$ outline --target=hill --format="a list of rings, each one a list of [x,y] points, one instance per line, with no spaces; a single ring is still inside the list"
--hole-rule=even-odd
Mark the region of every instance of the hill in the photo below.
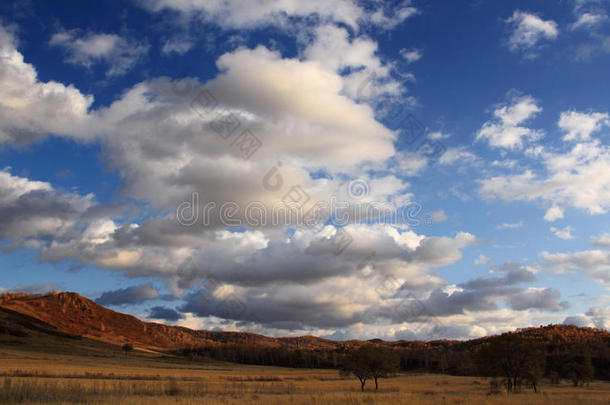
[[[178,354],[251,364],[274,365],[297,367],[334,367],[342,354],[351,349],[369,343],[385,346],[400,352],[402,369],[420,369],[447,372],[455,374],[472,374],[476,372],[475,360],[480,350],[507,335],[485,337],[466,341],[449,340],[423,341],[384,341],[377,338],[367,342],[358,340],[337,341],[311,336],[276,338],[245,332],[213,332],[142,321],[135,317],[108,309],[76,293],[64,292],[44,295],[12,294],[0,295],[0,342],[30,344],[36,340],[31,337],[43,336],[52,337],[54,344],[77,346],[85,341],[88,348],[96,345],[91,342],[119,347],[128,342],[138,350]],[[561,361],[567,352],[576,348],[589,351],[598,370],[604,375],[610,368],[610,332],[603,330],[561,325],[549,325],[520,329],[509,334],[543,346],[550,356],[559,356],[557,361]]]
[[[0,326],[0,334],[18,329],[27,334],[27,329],[36,329],[35,325],[45,325],[47,332],[64,334],[68,336],[76,336],[116,345],[130,343],[139,348],[161,351],[173,351],[188,347],[213,347],[227,345],[243,345],[280,349],[323,350],[333,350],[363,344],[359,341],[340,342],[311,336],[276,338],[245,332],[226,332],[200,331],[178,326],[172,326],[151,322],[144,322],[135,317],[108,309],[76,293],[71,292],[53,293],[45,295],[34,295],[19,293],[8,293],[0,296],[0,308],[25,316],[32,320],[25,326],[13,325],[7,318]]]

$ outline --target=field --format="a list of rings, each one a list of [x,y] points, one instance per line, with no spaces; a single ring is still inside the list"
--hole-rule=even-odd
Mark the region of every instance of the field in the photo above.
[[[198,361],[192,362],[153,353],[136,352],[127,354],[101,346],[84,354],[63,352],[46,353],[42,348],[25,350],[4,345],[0,349],[0,403],[55,404],[67,403],[122,404],[361,404],[595,404],[610,404],[610,382],[595,382],[586,387],[575,388],[564,382],[556,387],[544,383],[538,394],[528,391],[508,396],[504,393],[489,394],[489,379],[440,375],[401,374],[394,378],[381,380],[379,392],[374,392],[374,383],[367,384],[367,391],[361,394],[357,379],[341,378],[335,370],[293,369]]]

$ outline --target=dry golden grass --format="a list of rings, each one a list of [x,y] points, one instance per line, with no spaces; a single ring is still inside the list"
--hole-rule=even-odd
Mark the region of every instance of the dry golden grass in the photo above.
[[[111,353],[87,356],[20,351],[13,348],[0,348],[0,403],[54,404],[73,403],[112,404],[277,404],[414,404],[524,404],[528,405],[591,404],[610,404],[610,382],[595,382],[588,387],[574,388],[566,383],[559,386],[542,385],[540,393],[525,392],[508,396],[504,394],[489,395],[489,380],[483,378],[436,375],[404,375],[381,381],[379,392],[373,391],[374,384],[368,385],[365,393],[359,392],[359,384],[356,379],[342,379],[335,370],[292,369],[256,366],[246,366],[224,363],[194,363],[171,357],[157,358],[137,353],[129,354]]]

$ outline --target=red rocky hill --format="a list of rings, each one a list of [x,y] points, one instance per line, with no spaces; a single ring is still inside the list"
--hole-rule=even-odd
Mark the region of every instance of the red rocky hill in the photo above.
[[[0,307],[41,321],[64,333],[116,345],[131,343],[136,347],[162,351],[172,351],[186,347],[215,346],[226,344],[240,344],[271,348],[323,350],[332,350],[342,347],[363,344],[359,341],[347,342],[339,342],[310,336],[282,338],[274,338],[247,332],[222,332],[200,331],[182,327],[142,321],[135,317],[108,309],[76,293],[69,292],[53,293],[45,295],[31,295],[20,293],[8,293],[0,296]]]

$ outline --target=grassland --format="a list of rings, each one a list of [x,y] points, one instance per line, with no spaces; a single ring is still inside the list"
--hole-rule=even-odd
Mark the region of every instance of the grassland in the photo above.
[[[235,365],[230,363],[190,362],[179,358],[141,352],[125,354],[118,349],[72,354],[65,351],[52,353],[3,345],[0,349],[0,403],[54,404],[71,403],[116,404],[357,404],[543,404],[610,404],[610,382],[595,382],[586,387],[573,388],[567,381],[557,386],[543,385],[540,393],[525,392],[508,396],[504,393],[489,395],[489,379],[440,375],[400,374],[395,378],[382,380],[379,391],[375,392],[371,383],[364,394],[360,392],[357,380],[341,378],[336,371]]]

